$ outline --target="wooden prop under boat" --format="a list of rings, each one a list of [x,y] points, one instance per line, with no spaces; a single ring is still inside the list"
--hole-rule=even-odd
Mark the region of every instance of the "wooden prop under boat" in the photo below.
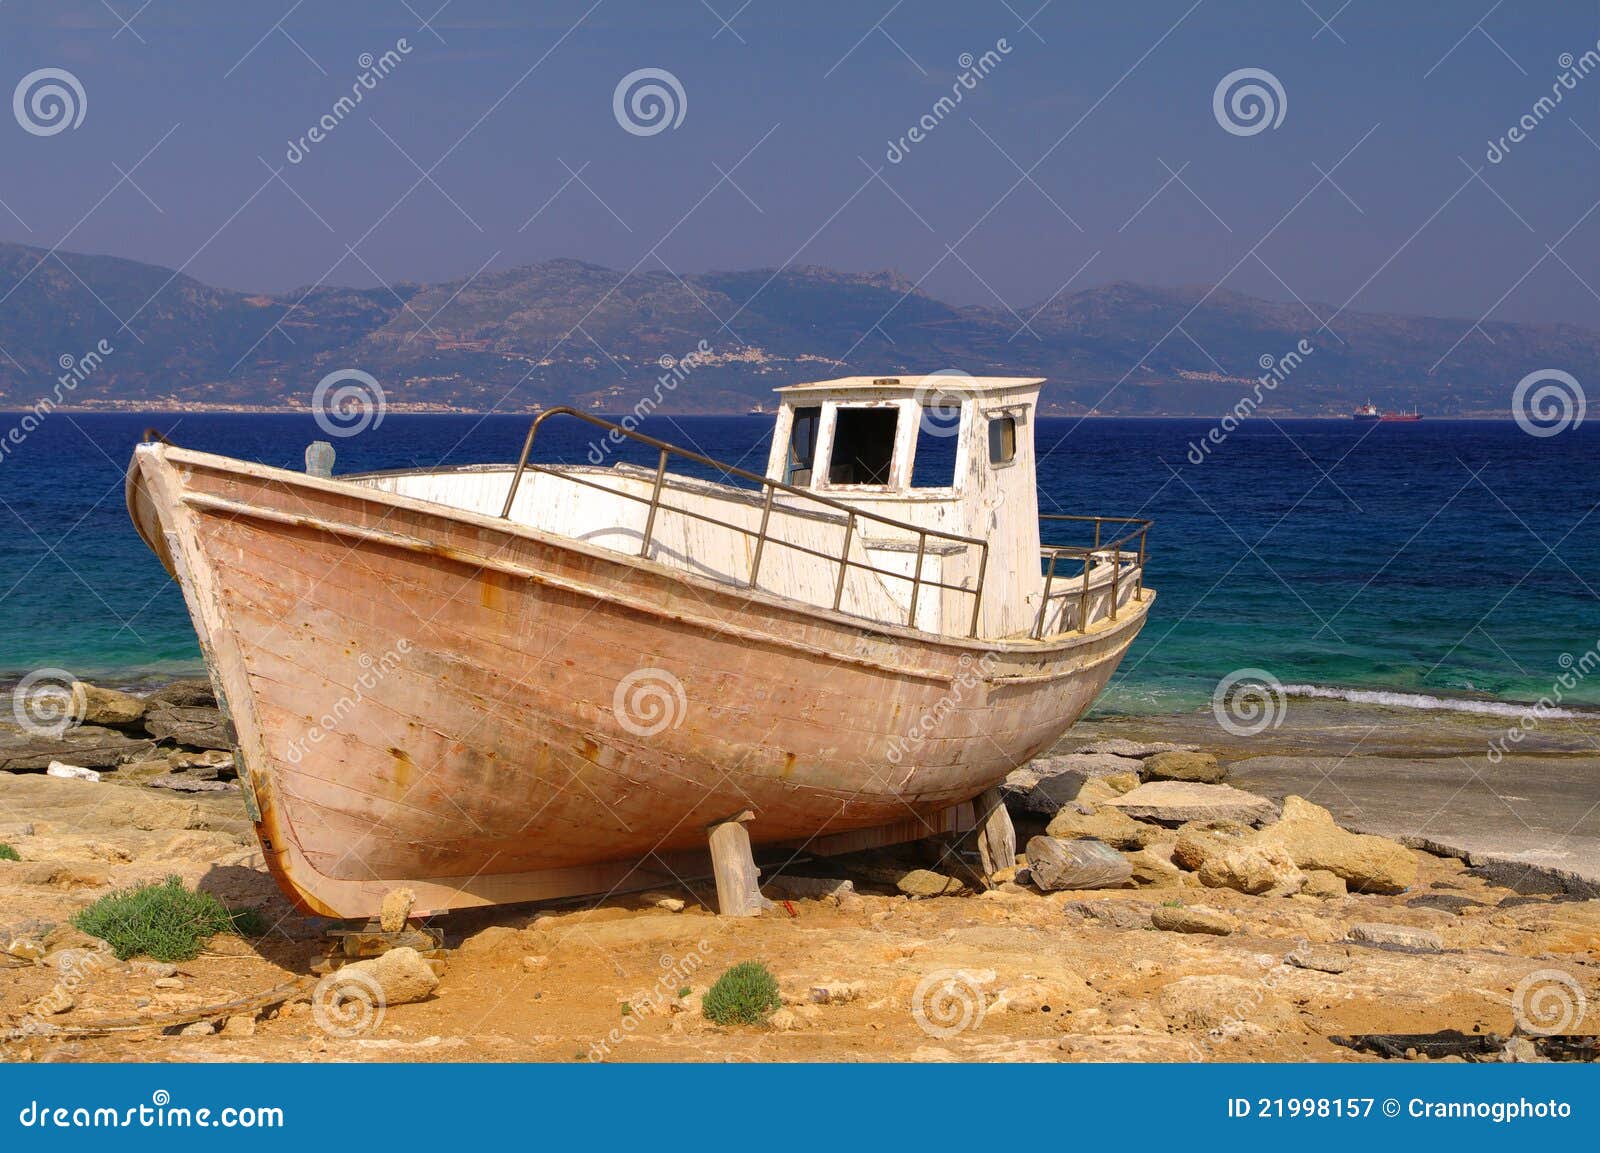
[[[1155,599],[1142,582],[1147,521],[1045,517],[1095,533],[1092,545],[1040,546],[1031,425],[1040,381],[938,376],[933,398],[926,383],[856,378],[783,388],[767,474],[745,473],[569,408],[536,419],[518,465],[425,469],[332,478],[287,471],[156,442],[138,446],[129,469],[128,507],[139,532],[182,587],[221,706],[235,728],[241,785],[271,873],[301,908],[338,919],[374,916],[389,889],[410,886],[420,912],[645,887],[705,871],[706,827],[744,812],[751,841],[826,854],[970,827],[972,798],[1054,743],[1102,691]],[[556,416],[588,422],[603,445],[635,442],[659,451],[657,468],[541,465],[528,461],[538,427]],[[914,461],[938,435],[954,438],[953,468],[929,486]],[[672,457],[720,470],[717,483],[667,471]]]

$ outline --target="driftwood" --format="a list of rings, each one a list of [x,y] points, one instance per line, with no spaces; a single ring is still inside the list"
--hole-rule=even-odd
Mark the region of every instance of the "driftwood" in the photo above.
[[[1068,841],[1048,836],[1035,836],[1028,842],[1026,850],[1030,874],[1035,885],[1044,890],[1090,889],[1120,886],[1131,880],[1132,870],[1130,863],[1118,852],[1100,841],[1085,839]]]
[[[253,1013],[294,999],[311,991],[317,980],[312,977],[300,977],[268,990],[226,1002],[192,1008],[155,1016],[141,1016],[92,1020],[80,1023],[59,1025],[39,1020],[18,1030],[59,1038],[93,1037],[112,1033],[150,1029],[162,1029],[247,1013]]]
[[[760,915],[769,904],[761,895],[758,884],[759,870],[754,862],[750,838],[744,824],[755,816],[752,812],[746,811],[709,827],[709,844],[716,883],[720,915],[741,917]]]

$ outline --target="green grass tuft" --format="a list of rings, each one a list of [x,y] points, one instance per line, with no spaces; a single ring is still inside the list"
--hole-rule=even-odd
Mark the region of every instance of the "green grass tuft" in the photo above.
[[[727,970],[711,987],[703,999],[703,1012],[705,1017],[720,1025],[759,1023],[781,1005],[777,981],[766,965],[760,962],[743,962]]]
[[[111,893],[73,916],[72,924],[83,932],[107,941],[120,960],[142,955],[164,962],[185,961],[197,956],[206,940],[219,933],[241,932],[245,920],[260,924],[260,916],[254,909],[232,914],[214,895],[186,890],[177,876],[170,876],[163,882]]]
[[[0,842],[0,860],[15,861],[20,861],[21,859],[16,849],[8,843]]]

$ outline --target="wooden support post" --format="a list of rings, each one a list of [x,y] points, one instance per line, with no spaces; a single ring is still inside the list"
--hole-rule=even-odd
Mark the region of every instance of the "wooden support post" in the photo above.
[[[758,884],[759,870],[754,862],[749,835],[744,824],[754,818],[754,813],[748,810],[707,827],[720,916],[758,916],[772,904],[761,895]]]
[[[1014,867],[1017,848],[1016,834],[999,788],[989,788],[973,800],[977,825],[975,830],[981,866],[986,879],[1002,870]]]

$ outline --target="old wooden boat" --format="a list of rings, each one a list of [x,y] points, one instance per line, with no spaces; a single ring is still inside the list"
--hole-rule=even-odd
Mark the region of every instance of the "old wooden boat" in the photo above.
[[[707,827],[744,812],[753,842],[824,854],[958,830],[971,823],[971,799],[1057,740],[1104,687],[1154,602],[1143,582],[1147,521],[1038,515],[1032,445],[1039,380],[942,376],[917,380],[850,378],[782,388],[766,473],[734,469],[581,411],[553,408],[535,419],[519,462],[338,476],[293,472],[153,441],[135,449],[126,490],[136,528],[182,587],[221,704],[234,727],[244,794],[272,874],[301,908],[342,919],[373,916],[387,890],[408,885],[425,912],[656,885],[704,861]],[[602,462],[562,466],[535,460],[536,434],[553,419],[590,425]],[[656,466],[605,462],[607,446],[646,446]],[[1040,544],[1040,522],[1082,535],[1071,544]]]

